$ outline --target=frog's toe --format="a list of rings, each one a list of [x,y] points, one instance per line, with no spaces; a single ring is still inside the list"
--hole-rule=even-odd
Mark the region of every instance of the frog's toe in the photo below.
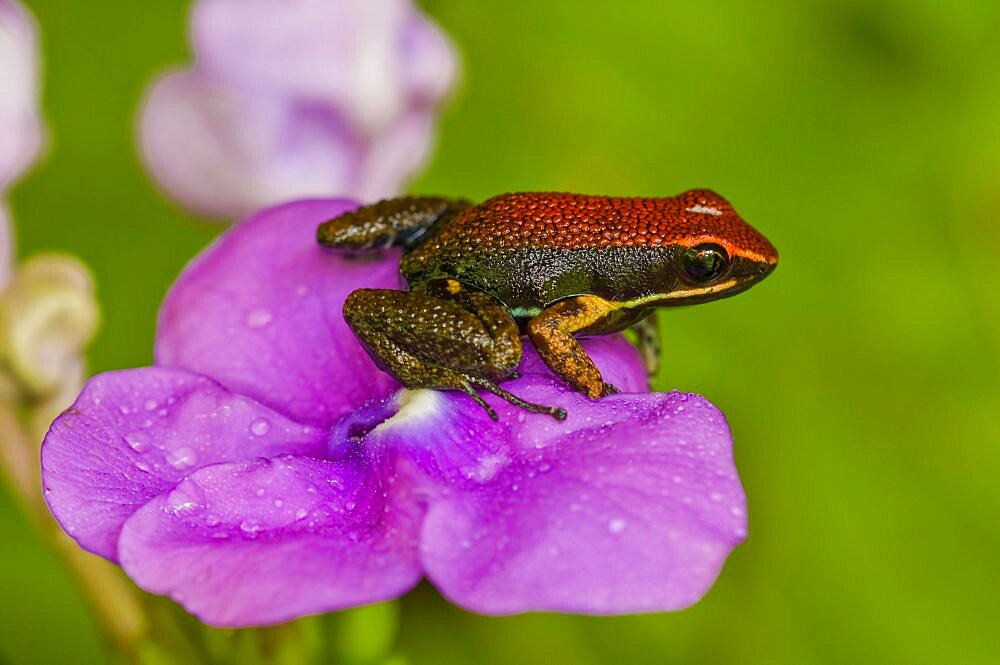
[[[604,397],[613,394],[622,392],[615,386],[611,384],[604,382],[603,385],[600,397]]]

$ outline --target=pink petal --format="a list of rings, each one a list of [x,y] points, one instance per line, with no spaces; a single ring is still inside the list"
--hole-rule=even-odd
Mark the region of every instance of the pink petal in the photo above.
[[[569,417],[562,423],[493,400],[501,421],[494,423],[464,397],[439,392],[403,393],[404,409],[369,433],[366,442],[371,448],[400,450],[399,474],[413,479],[427,497],[428,512],[421,532],[421,559],[427,576],[452,602],[479,613],[502,614],[539,610],[603,614],[681,609],[697,601],[712,585],[729,553],[746,535],[745,496],[735,470],[730,432],[722,414],[700,395],[624,393],[594,401],[572,391],[551,376],[529,350],[520,379],[503,386],[531,401],[565,407]],[[609,378],[630,389],[644,380],[637,362],[620,360],[627,352],[618,338],[587,341],[587,350]]]
[[[0,0],[0,192],[16,180],[37,156],[43,144],[43,133],[39,105],[39,77],[37,57],[37,31],[33,17],[24,6],[11,0]]]
[[[102,374],[90,380],[75,403],[54,422],[42,446],[42,468],[45,497],[56,520],[87,550],[114,560],[121,526],[130,515],[151,499],[167,491],[192,471],[214,463],[291,453],[316,456],[325,452],[326,431],[296,423],[248,398],[231,393],[209,379],[178,370],[147,368]]]
[[[265,211],[232,229],[190,265],[174,285],[161,311],[156,348],[157,363],[209,375],[233,390],[248,395],[296,420],[324,426],[368,400],[386,396],[396,385],[389,376],[377,370],[342,317],[342,305],[348,294],[359,287],[398,288],[398,253],[389,252],[379,260],[348,258],[324,251],[315,242],[317,225],[355,206],[351,202],[340,200],[299,201]]]
[[[154,593],[169,595],[209,625],[242,626],[280,622],[306,614],[335,610],[396,597],[414,586],[421,576],[416,555],[416,515],[390,508],[383,491],[393,500],[405,489],[381,484],[379,475],[368,468],[295,457],[212,466],[196,472],[168,494],[159,497],[137,512],[124,526],[119,553],[124,569],[140,586]]]

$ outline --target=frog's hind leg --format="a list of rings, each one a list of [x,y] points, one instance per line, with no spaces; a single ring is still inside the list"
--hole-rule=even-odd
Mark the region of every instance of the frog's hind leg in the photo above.
[[[384,200],[343,214],[320,225],[317,231],[317,241],[324,246],[354,252],[360,252],[397,246],[410,247],[415,246],[430,227],[437,222],[446,219],[471,206],[470,201],[437,197],[400,197]]]
[[[476,391],[476,387],[485,389],[522,408],[560,418],[565,418],[565,410],[529,403],[501,388],[496,383],[513,375],[520,361],[522,352],[518,328],[509,312],[486,294],[465,290],[454,280],[443,280],[418,291],[402,291],[375,289],[362,289],[351,293],[344,304],[344,317],[376,364],[409,388],[455,389],[468,394],[496,420],[497,415]]]
[[[635,344],[645,366],[649,380],[653,381],[657,374],[659,368],[661,349],[657,315],[654,309],[649,315],[632,326],[635,336]]]

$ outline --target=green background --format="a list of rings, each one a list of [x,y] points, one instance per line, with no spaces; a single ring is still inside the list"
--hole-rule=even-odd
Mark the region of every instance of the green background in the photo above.
[[[535,615],[499,619],[479,617],[450,606],[426,584],[403,600],[399,647],[412,663],[1000,663],[1000,468],[1000,2],[723,0],[706,3],[428,0],[424,5],[450,34],[463,54],[463,82],[443,118],[436,156],[411,189],[479,198],[507,190],[563,190],[628,195],[667,195],[698,185],[718,189],[781,250],[781,266],[767,282],[742,297],[662,315],[666,361],[657,386],[703,392],[727,413],[735,435],[737,462],[749,497],[751,537],[732,554],[716,586],[699,605],[681,613],[611,618]],[[157,194],[137,162],[133,137],[137,98],[154,71],[187,60],[184,1],[39,0],[29,3],[40,20],[45,51],[45,109],[52,137],[48,156],[11,196],[22,256],[40,249],[64,248],[89,262],[99,282],[105,325],[90,354],[94,371],[149,364],[158,301],[182,265],[220,230],[191,218]],[[0,662],[100,662],[100,645],[75,588],[5,495],[0,500]]]

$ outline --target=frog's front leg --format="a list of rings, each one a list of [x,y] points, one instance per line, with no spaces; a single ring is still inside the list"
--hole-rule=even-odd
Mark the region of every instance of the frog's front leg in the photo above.
[[[596,296],[576,296],[559,301],[548,307],[530,321],[528,325],[528,334],[542,358],[552,371],[576,389],[593,399],[619,391],[615,387],[604,382],[599,370],[573,335],[579,332],[583,332],[617,309],[615,304]]]
[[[635,336],[635,344],[645,366],[649,380],[653,380],[658,372],[660,355],[661,350],[657,314],[655,309],[650,314],[632,326]]]
[[[385,200],[350,211],[320,225],[317,231],[317,240],[322,246],[355,252],[386,248],[394,245],[408,247],[413,246],[431,225],[473,205],[467,200],[436,197],[400,197]]]
[[[476,387],[483,388],[525,409],[564,419],[565,410],[529,403],[497,386],[499,381],[513,376],[521,359],[522,349],[517,325],[507,309],[485,293],[467,290],[454,280],[440,280],[411,291],[364,289],[351,292],[344,305],[345,318],[376,364],[409,388],[454,389],[468,394],[496,420],[496,414],[477,393]]]

